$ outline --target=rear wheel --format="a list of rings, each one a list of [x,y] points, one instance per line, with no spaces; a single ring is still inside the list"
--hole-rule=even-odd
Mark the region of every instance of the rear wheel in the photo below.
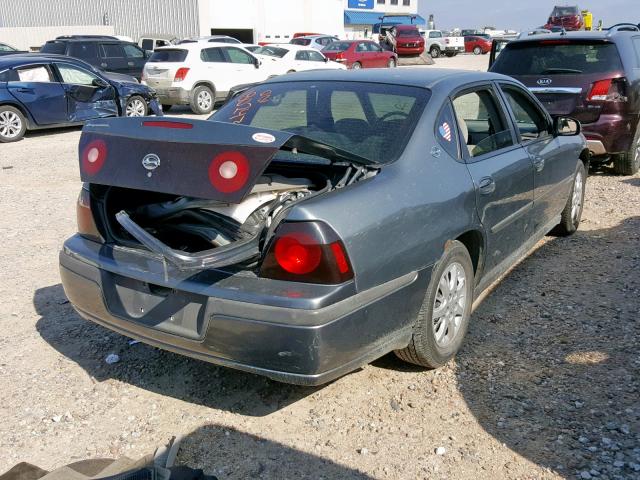
[[[451,241],[443,255],[432,271],[431,278],[422,306],[415,322],[411,341],[405,349],[395,351],[396,355],[404,361],[431,368],[437,368],[447,363],[459,350],[467,330],[473,301],[473,266],[468,251],[460,241]]]
[[[24,135],[26,131],[26,119],[20,110],[10,106],[0,106],[0,142],[5,143],[14,142],[20,140]]]
[[[352,65],[352,69],[361,69],[362,67],[361,63],[359,62],[354,62]]]
[[[473,52],[475,55],[479,55],[482,54],[482,49],[480,47],[476,46],[473,50]]]
[[[584,164],[580,161],[578,164],[574,177],[573,185],[565,206],[561,214],[561,221],[554,231],[560,236],[567,236],[576,232],[580,224],[584,203],[585,189],[587,173]]]
[[[432,58],[439,58],[441,54],[440,48],[436,46],[432,46],[429,52]]]
[[[390,68],[395,68],[396,66],[396,62],[395,58],[390,58],[387,65],[389,69]]]
[[[614,171],[616,174],[625,175],[633,175],[640,170],[640,124],[636,130],[636,134],[629,149],[626,153],[616,156],[613,163]]]
[[[190,106],[192,111],[197,114],[208,114],[214,109],[214,100],[215,98],[213,90],[208,86],[204,85],[200,85],[193,90]]]
[[[135,95],[128,99],[126,103],[125,114],[126,117],[137,117],[146,116],[148,112],[148,107],[146,101],[141,96]]]

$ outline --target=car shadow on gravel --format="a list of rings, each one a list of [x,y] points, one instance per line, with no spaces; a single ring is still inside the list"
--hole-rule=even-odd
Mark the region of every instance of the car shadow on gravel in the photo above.
[[[327,480],[358,479],[366,480],[372,478],[363,472],[341,465],[315,455],[295,449],[283,444],[221,425],[211,424],[202,426],[184,437],[181,443],[176,464],[202,469],[207,473],[216,475],[221,479],[248,479],[252,478],[287,479],[323,479]]]
[[[455,360],[458,386],[471,411],[486,431],[517,453],[540,465],[572,478],[640,478],[640,261],[640,217],[632,217],[611,229],[583,230],[568,238],[554,238],[543,245],[509,274],[475,311],[465,345]]]
[[[36,290],[33,301],[36,311],[40,317],[36,324],[36,329],[44,340],[63,355],[76,363],[98,382],[113,379],[150,391],[192,403],[249,416],[265,416],[289,405],[317,391],[320,387],[303,387],[279,383],[263,377],[211,364],[152,347],[143,343],[129,344],[130,339],[81,318],[67,302],[61,283]],[[119,355],[120,360],[114,364],[107,364],[105,358],[111,353]]]

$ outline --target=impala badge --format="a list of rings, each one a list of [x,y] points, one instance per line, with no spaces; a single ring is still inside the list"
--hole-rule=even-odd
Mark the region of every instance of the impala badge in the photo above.
[[[151,153],[144,156],[142,160],[142,164],[145,169],[148,170],[147,176],[151,177],[153,171],[159,167],[161,162],[159,157],[155,154]]]

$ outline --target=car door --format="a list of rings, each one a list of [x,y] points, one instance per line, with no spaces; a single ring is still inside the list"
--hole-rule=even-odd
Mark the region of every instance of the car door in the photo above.
[[[127,73],[132,76],[140,80],[142,73],[143,68],[146,61],[146,54],[141,48],[136,45],[132,44],[123,44],[122,47],[127,61],[127,65],[128,69]]]
[[[117,98],[115,88],[103,78],[85,69],[69,63],[56,62],[55,67],[63,88],[66,94],[68,119],[72,122],[79,122],[95,118],[114,116],[118,116]]]
[[[30,64],[13,69],[7,84],[8,91],[26,108],[38,125],[49,125],[67,122],[67,107],[64,89],[55,77],[49,64]]]
[[[265,73],[265,69],[261,69],[258,59],[246,51],[237,47],[230,46],[222,48],[226,61],[230,64],[231,82],[231,86],[235,86],[241,84],[258,82],[266,79],[268,75]]]
[[[325,68],[328,62],[326,58],[321,52],[313,50],[315,51],[308,51],[308,65],[309,63],[308,69],[316,69]]]
[[[372,58],[372,66],[377,68],[382,67],[386,67],[390,56],[390,54],[384,51],[380,46],[373,42],[367,42],[367,46],[369,51]]]
[[[375,66],[375,60],[373,59],[367,44],[367,42],[358,42],[355,47],[356,58],[355,61],[359,62],[363,68],[370,68]]]
[[[129,67],[121,44],[116,42],[105,42],[99,44],[100,62],[100,68],[106,71],[128,74],[129,70]]]
[[[499,82],[499,86],[510,114],[515,124],[518,140],[529,155],[532,160],[535,172],[534,177],[535,192],[534,199],[536,229],[543,227],[553,221],[563,209],[570,191],[572,178],[575,171],[575,159],[563,152],[559,139],[553,135],[552,123],[551,119],[529,92],[515,84]]]
[[[527,152],[516,142],[513,127],[498,94],[493,85],[485,84],[457,93],[452,100],[459,131],[464,157],[476,189],[476,205],[478,214],[487,234],[487,244],[486,267],[487,271],[492,269],[503,270],[506,264],[510,264],[511,257],[533,234],[532,215],[534,196],[534,173],[533,164]],[[446,133],[447,126],[442,124],[439,128]]]

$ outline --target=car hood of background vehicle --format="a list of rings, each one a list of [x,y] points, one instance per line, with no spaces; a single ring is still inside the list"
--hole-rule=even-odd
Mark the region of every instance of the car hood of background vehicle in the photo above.
[[[113,82],[124,83],[129,83],[138,84],[139,82],[133,77],[129,75],[113,72],[106,71],[102,71],[103,76],[109,80]]]

